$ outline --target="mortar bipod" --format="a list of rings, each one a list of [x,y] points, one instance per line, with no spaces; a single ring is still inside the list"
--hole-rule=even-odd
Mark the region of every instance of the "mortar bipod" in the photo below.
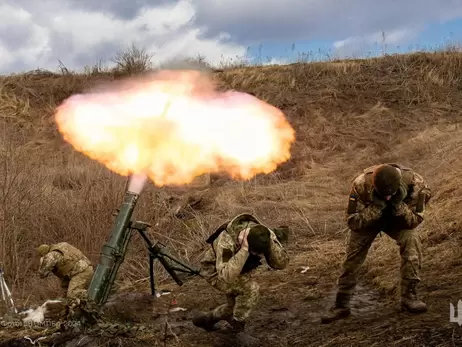
[[[139,221],[131,221],[129,226],[131,230],[136,230],[141,236],[146,243],[149,254],[149,267],[151,291],[151,295],[157,296],[157,292],[155,287],[154,266],[154,261],[157,259],[168,273],[180,287],[184,284],[178,276],[176,272],[186,273],[187,275],[194,276],[201,276],[200,269],[195,269],[167,253],[164,246],[160,242],[152,243],[145,233],[145,232],[150,225],[147,223]],[[175,264],[180,266],[173,265]]]

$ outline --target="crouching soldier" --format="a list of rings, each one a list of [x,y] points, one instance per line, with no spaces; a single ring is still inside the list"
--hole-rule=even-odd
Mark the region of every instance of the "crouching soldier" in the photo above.
[[[51,272],[61,280],[61,286],[67,293],[67,298],[86,298],[88,287],[94,273],[92,265],[90,261],[80,250],[65,242],[50,245],[44,244],[38,247],[37,252],[41,256],[39,274],[41,278],[46,278]]]
[[[261,259],[263,255],[268,265],[274,269],[283,269],[287,266],[289,259],[288,255],[282,244],[287,242],[289,229],[285,227],[271,229],[259,222],[254,216],[247,214],[241,214],[219,227],[206,241],[210,246],[202,261],[202,274],[212,286],[226,295],[227,303],[222,305],[207,313],[203,313],[193,319],[194,325],[210,331],[215,329],[215,324],[222,320],[229,322],[231,326],[231,331],[235,332],[243,345],[251,345],[258,343],[257,339],[245,334],[244,329],[246,320],[259,301],[259,285],[252,277],[252,273],[261,263]]]
[[[400,249],[401,261],[401,300],[402,308],[414,313],[424,313],[427,309],[426,304],[418,298],[417,286],[420,281],[420,272],[422,259],[421,238],[418,228],[424,220],[425,212],[425,207],[431,197],[431,191],[423,177],[411,169],[394,164],[384,164],[371,167],[354,179],[349,196],[349,201],[346,213],[346,218],[350,231],[348,244],[342,272],[338,280],[338,290],[335,303],[328,313],[321,319],[322,323],[329,323],[338,319],[344,318],[350,315],[350,300],[356,286],[358,273],[365,260],[371,245],[378,234],[382,231],[396,241]]]

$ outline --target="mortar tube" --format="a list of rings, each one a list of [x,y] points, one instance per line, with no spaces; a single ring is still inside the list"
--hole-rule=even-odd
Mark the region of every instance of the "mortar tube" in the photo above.
[[[114,283],[117,272],[123,260],[130,236],[130,231],[129,226],[133,212],[139,197],[139,194],[127,190],[125,194],[124,199],[112,228],[109,241],[103,246],[100,254],[99,263],[96,268],[88,289],[88,295],[89,299],[100,305],[105,303]]]

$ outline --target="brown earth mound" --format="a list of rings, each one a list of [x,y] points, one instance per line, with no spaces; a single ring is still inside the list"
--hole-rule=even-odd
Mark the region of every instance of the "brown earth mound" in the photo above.
[[[387,57],[361,61],[302,64],[273,67],[227,70],[214,74],[224,87],[250,92],[283,110],[296,130],[297,139],[291,160],[280,167],[275,173],[246,182],[234,182],[224,177],[213,177],[209,189],[200,193],[197,188],[171,189],[148,186],[137,207],[136,218],[153,224],[152,237],[162,241],[181,258],[196,265],[205,249],[204,238],[220,223],[239,212],[252,212],[270,225],[288,224],[293,230],[290,247],[291,263],[287,270],[274,272],[260,269],[262,298],[249,323],[249,332],[261,338],[264,346],[461,346],[462,328],[450,322],[449,305],[462,299],[461,223],[459,203],[462,199],[460,152],[462,148],[462,55],[458,53],[435,53]],[[59,285],[55,279],[40,280],[36,274],[37,262],[33,248],[44,242],[68,241],[81,249],[96,263],[101,248],[109,233],[114,211],[121,202],[125,180],[73,150],[58,134],[52,116],[54,108],[67,97],[100,81],[115,78],[109,75],[93,76],[32,73],[0,78],[0,118],[2,122],[0,180],[0,262],[18,305],[25,306],[59,296]],[[319,324],[319,317],[332,302],[336,280],[344,254],[345,224],[343,219],[351,179],[367,166],[388,161],[398,162],[413,168],[427,179],[434,193],[421,233],[424,239],[424,259],[420,291],[430,310],[424,315],[415,316],[398,311],[399,253],[396,244],[385,236],[377,238],[363,268],[351,318],[325,326]],[[162,317],[142,318],[153,327],[134,336],[91,337],[93,345],[207,346],[226,345],[220,334],[205,333],[193,327],[188,318],[197,310],[211,308],[224,300],[198,277],[180,288],[165,282],[174,293],[157,300]],[[126,261],[119,272],[118,283],[120,290],[149,291],[147,254],[141,239],[134,236]],[[3,329],[0,338],[8,345],[24,343],[24,334]],[[197,202],[183,208],[189,213],[178,213],[177,201]],[[180,307],[187,310],[168,313],[171,307]],[[167,277],[158,267],[159,281]]]

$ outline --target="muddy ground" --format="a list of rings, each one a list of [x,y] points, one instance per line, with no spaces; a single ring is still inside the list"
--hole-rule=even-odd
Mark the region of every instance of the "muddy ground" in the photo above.
[[[361,279],[352,303],[352,314],[349,318],[326,325],[320,323],[320,316],[335,299],[335,273],[323,273],[322,268],[305,268],[315,256],[316,250],[298,250],[291,247],[292,262],[287,271],[274,271],[264,266],[256,274],[261,285],[261,301],[249,320],[247,332],[261,340],[261,346],[281,347],[286,346],[462,346],[462,327],[450,320],[449,303],[457,304],[457,300],[462,296],[462,290],[452,282],[462,280],[462,262],[454,261],[452,269],[448,269],[447,282],[444,274],[434,274],[432,267],[424,269],[422,276],[421,294],[428,306],[428,312],[420,315],[400,311],[398,291],[395,295],[383,295],[365,278]],[[48,338],[37,341],[36,345],[49,346],[234,346],[234,341],[227,332],[226,323],[219,323],[220,330],[215,332],[205,332],[193,326],[191,319],[199,309],[210,309],[225,302],[224,298],[199,277],[188,279],[181,288],[174,283],[162,285],[163,290],[172,290],[170,294],[153,299],[148,292],[149,286],[147,282],[134,289],[145,293],[142,299],[132,298],[133,292],[123,294],[129,296],[118,300],[117,306],[110,311],[111,321],[86,331],[68,329],[62,332],[28,331],[7,328],[2,331],[0,346],[29,346],[34,345],[25,336],[33,341],[48,334]],[[333,245],[341,246],[340,241],[332,241]]]

